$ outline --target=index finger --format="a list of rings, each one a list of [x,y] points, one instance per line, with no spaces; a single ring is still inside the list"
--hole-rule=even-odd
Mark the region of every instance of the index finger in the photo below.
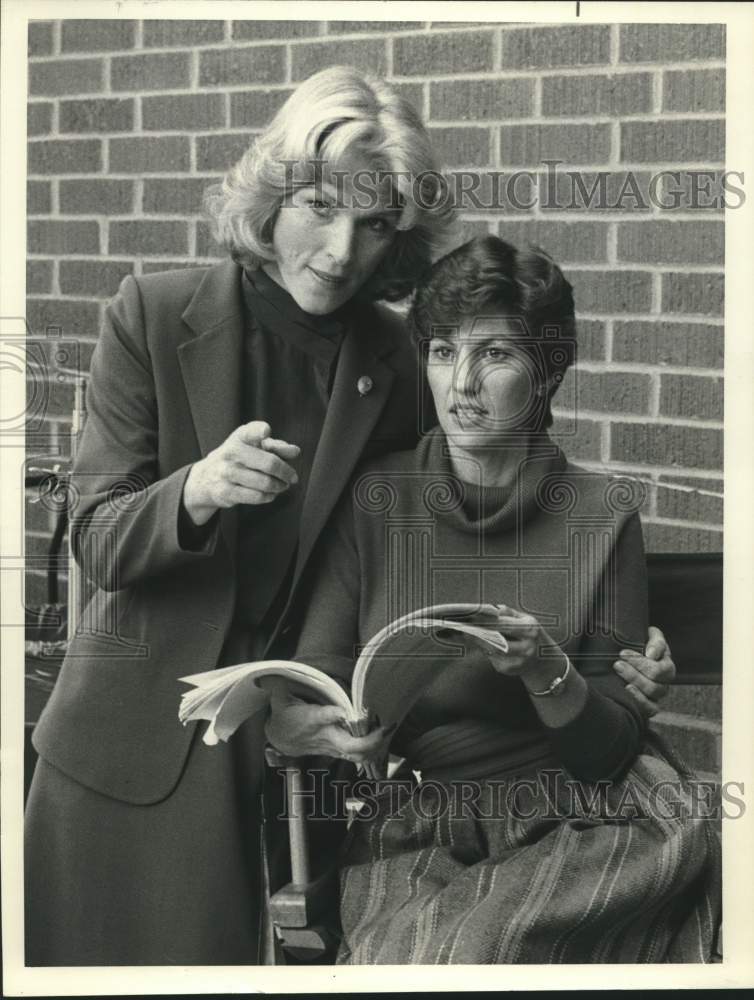
[[[260,447],[264,450],[272,453],[285,460],[291,461],[300,455],[301,451],[299,446],[277,439],[267,437],[260,442]]]

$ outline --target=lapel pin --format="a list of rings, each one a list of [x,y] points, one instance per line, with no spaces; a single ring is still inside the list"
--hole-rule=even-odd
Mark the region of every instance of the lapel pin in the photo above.
[[[367,375],[364,375],[359,378],[357,382],[357,388],[360,394],[363,396],[367,395],[373,387],[373,381],[371,377]]]

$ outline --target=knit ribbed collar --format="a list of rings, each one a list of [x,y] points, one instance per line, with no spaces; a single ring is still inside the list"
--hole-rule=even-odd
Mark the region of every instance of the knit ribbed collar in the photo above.
[[[332,313],[325,315],[316,315],[310,314],[301,309],[287,290],[276,283],[261,267],[255,270],[244,270],[244,276],[256,297],[264,306],[269,318],[294,324],[329,340],[337,342],[341,340],[346,330],[349,321],[350,303],[347,303]]]
[[[541,507],[542,499],[537,495],[540,484],[547,475],[563,471],[567,464],[567,459],[559,447],[544,433],[531,440],[527,446],[521,443],[501,445],[518,449],[520,453],[519,475],[512,488],[481,485],[461,480],[451,465],[446,437],[438,425],[422,439],[416,449],[417,464],[420,471],[430,474],[440,474],[452,491],[453,497],[435,516],[448,519],[457,529],[471,533],[494,533],[510,529],[535,515]]]

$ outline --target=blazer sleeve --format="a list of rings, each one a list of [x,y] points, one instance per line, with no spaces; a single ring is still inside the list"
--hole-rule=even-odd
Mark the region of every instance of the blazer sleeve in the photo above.
[[[116,591],[144,578],[175,570],[212,555],[217,543],[217,517],[201,532],[192,532],[182,505],[183,489],[191,464],[160,475],[158,442],[159,426],[156,392],[139,287],[133,276],[124,278],[118,295],[107,307],[102,332],[93,353],[87,395],[87,417],[78,448],[72,475],[74,551],[82,570],[103,590]]]
[[[578,779],[589,781],[618,778],[631,764],[640,750],[646,731],[647,721],[638,705],[612,667],[623,648],[644,648],[647,633],[648,603],[647,575],[641,527],[638,514],[632,514],[623,523],[614,547],[593,593],[589,634],[583,637],[577,653],[569,655],[589,686],[587,699],[579,715],[562,727],[546,729],[551,745],[568,770]]]

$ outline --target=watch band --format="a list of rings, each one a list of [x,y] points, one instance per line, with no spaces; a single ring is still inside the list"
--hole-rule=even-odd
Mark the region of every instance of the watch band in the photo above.
[[[545,697],[562,693],[562,688],[568,676],[571,669],[571,661],[566,657],[566,666],[564,672],[559,676],[553,679],[547,688],[542,691],[529,691],[529,694],[536,697]]]

